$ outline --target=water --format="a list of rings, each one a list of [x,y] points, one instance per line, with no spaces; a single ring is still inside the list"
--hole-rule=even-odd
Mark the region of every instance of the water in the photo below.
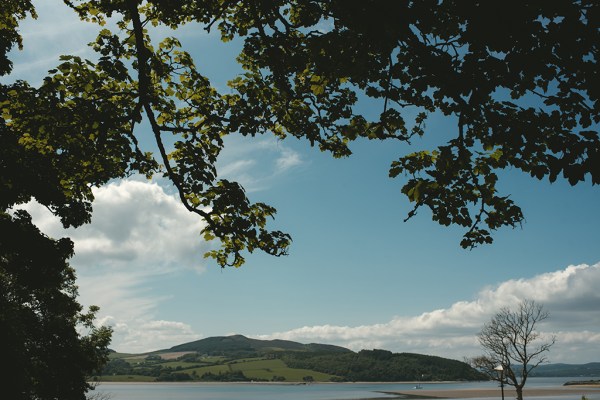
[[[394,397],[381,393],[391,391],[406,391],[414,388],[415,383],[378,383],[374,384],[360,383],[312,384],[308,385],[243,383],[231,384],[187,383],[106,383],[99,385],[95,392],[108,395],[111,400],[283,400],[349,400]],[[498,388],[497,382],[466,382],[434,383],[422,382],[423,389],[460,389],[483,388]],[[565,381],[578,380],[582,378],[530,378],[525,388],[560,387]],[[582,396],[576,396],[535,397],[536,400],[580,400]],[[588,400],[600,400],[600,389],[590,396],[586,396]],[[419,394],[417,389],[414,394]]]

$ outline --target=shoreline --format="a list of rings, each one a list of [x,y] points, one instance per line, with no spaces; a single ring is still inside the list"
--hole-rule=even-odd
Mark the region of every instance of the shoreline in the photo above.
[[[457,399],[480,398],[499,398],[501,394],[500,389],[475,389],[457,389],[407,390],[384,392],[388,394],[398,395],[406,399]],[[532,397],[546,397],[569,396],[577,396],[574,398],[581,398],[581,396],[600,394],[600,385],[571,385],[573,386],[542,388],[524,388],[523,393],[523,398]],[[516,396],[516,390],[504,388],[504,397],[508,399],[514,399]]]
[[[120,381],[93,381],[88,383],[93,384],[118,384],[183,385],[360,385],[371,384],[375,385],[382,384],[407,384],[411,385],[423,382],[409,381],[396,381],[392,382],[386,381],[377,382],[367,381],[345,382],[315,382],[293,381],[274,382],[272,381],[238,381],[226,382],[204,381]],[[547,392],[555,392],[568,394],[586,389],[590,389],[592,393],[600,392],[600,383],[582,384],[584,383],[559,386],[524,388],[523,396],[543,396]],[[411,389],[391,391],[388,393],[398,393],[415,395],[419,397],[433,393],[451,393],[464,392],[468,393],[477,392],[491,395],[489,396],[475,396],[478,397],[494,397],[501,392],[499,388],[475,388],[457,389],[447,388],[445,389]],[[509,386],[505,386],[504,392],[506,397],[515,394],[515,390]],[[428,386],[434,386],[438,384],[454,383],[454,381],[440,381],[438,382],[425,382]],[[454,396],[447,398],[457,398]]]
[[[501,399],[501,388],[476,388],[402,389],[372,388],[374,396],[359,400],[423,400],[430,399],[434,400],[443,399]],[[267,386],[290,386],[335,385],[348,384],[352,385],[379,384],[412,384],[416,382],[348,382],[344,383],[332,382],[315,382],[311,383],[299,382],[182,382],[133,382],[114,381],[110,382],[95,382],[98,388],[104,384],[117,386],[156,385],[176,387],[177,386],[224,386],[228,385]],[[570,400],[580,400],[584,396],[596,400],[600,399],[600,384],[584,384],[580,385],[556,386],[524,388],[523,398],[537,397],[555,400],[566,398]],[[513,400],[517,397],[513,387],[504,387],[504,399]],[[377,393],[386,397],[377,397]]]
[[[469,388],[465,389],[413,389],[386,391],[378,392],[398,396],[397,399],[459,399],[482,398],[499,398],[501,393],[500,388]],[[311,385],[327,385],[350,384],[362,385],[367,384],[380,384],[384,383],[397,384],[411,384],[415,382],[348,382],[344,383],[330,382],[315,382],[311,383],[299,382],[200,382],[196,381],[180,382],[143,382],[111,381],[101,381],[93,384],[142,385],[167,385],[171,386],[188,385],[200,386],[204,385],[208,386],[227,385],[269,385],[288,386]],[[580,385],[574,385],[550,387],[546,388],[524,388],[523,397],[544,397],[575,396],[575,399],[579,399],[583,396],[595,395],[600,394],[600,384],[584,384]],[[507,399],[514,399],[517,393],[514,389],[505,387],[504,396]]]

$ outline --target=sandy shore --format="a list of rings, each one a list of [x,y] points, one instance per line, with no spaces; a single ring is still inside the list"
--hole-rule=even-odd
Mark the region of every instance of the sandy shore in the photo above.
[[[451,399],[462,398],[500,398],[501,394],[500,389],[461,389],[455,390],[451,389],[445,390],[421,390],[394,391],[393,394],[399,394],[407,398],[447,398]],[[582,385],[580,386],[571,386],[552,388],[540,388],[524,389],[523,398],[531,397],[572,396],[574,400],[580,400],[582,395],[600,394],[600,385]],[[505,388],[504,393],[505,399],[509,400],[517,398],[514,389]]]

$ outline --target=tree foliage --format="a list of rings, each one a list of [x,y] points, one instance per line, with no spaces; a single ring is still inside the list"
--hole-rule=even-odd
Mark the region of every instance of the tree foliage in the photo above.
[[[485,324],[478,336],[479,341],[485,352],[483,356],[478,357],[473,360],[474,366],[480,369],[492,379],[499,380],[515,387],[518,400],[522,400],[523,396],[522,392],[531,371],[541,364],[547,361],[546,354],[555,341],[554,336],[545,339],[538,330],[538,325],[548,318],[549,314],[544,310],[543,306],[530,300],[524,300],[519,304],[518,309],[513,311],[508,308],[501,309],[489,322]],[[502,366],[501,372],[497,369]]]
[[[56,212],[67,226],[90,221],[93,187],[129,174],[162,174],[173,182],[185,207],[205,219],[204,238],[220,240],[221,248],[207,253],[222,266],[243,264],[243,251],[262,250],[273,255],[285,255],[292,238],[285,233],[266,229],[267,220],[275,215],[274,207],[249,201],[240,184],[219,178],[215,165],[226,135],[237,134],[303,138],[338,157],[350,155],[349,143],[359,138],[410,142],[413,137],[426,135],[426,118],[433,113],[443,114],[456,124],[456,131],[436,147],[405,154],[391,164],[390,177],[408,176],[401,190],[414,205],[410,218],[422,207],[430,208],[434,220],[443,225],[460,225],[466,229],[461,245],[465,248],[492,241],[491,232],[503,226],[517,226],[524,219],[520,207],[498,189],[499,169],[519,169],[538,179],[563,177],[573,185],[587,180],[594,184],[600,183],[598,78],[599,4],[590,0],[557,2],[533,1],[490,2],[452,1],[318,1],[314,0],[233,2],[226,0],[142,1],[66,0],[82,19],[104,26],[108,16],[117,21],[118,31],[102,28],[92,46],[98,56],[94,61],[66,55],[37,88],[20,81],[4,88],[2,118],[28,157],[48,161],[52,178],[45,186],[53,196],[30,192],[15,201],[21,203],[33,197]],[[246,72],[230,80],[231,93],[218,93],[174,36],[153,44],[152,26],[164,25],[174,30],[193,21],[198,29],[218,29],[224,41],[240,38],[244,45],[238,59]],[[19,18],[34,10],[28,1],[11,0],[4,13],[5,48],[21,43],[15,29]],[[156,156],[139,150],[139,136],[151,134],[160,150]],[[360,99],[370,99],[381,109],[374,119],[360,114]],[[143,119],[151,125],[151,133],[138,130]]]
[[[6,367],[0,378],[3,395],[14,400],[47,399],[82,400],[89,389],[88,378],[103,365],[107,358],[107,349],[111,336],[111,328],[94,326],[94,316],[98,309],[93,306],[86,312],[78,302],[74,271],[67,262],[73,254],[73,243],[68,239],[53,240],[40,232],[25,211],[8,212],[11,207],[35,198],[62,218],[63,224],[76,226],[88,221],[89,206],[81,201],[88,183],[81,180],[78,170],[86,170],[83,153],[59,154],[55,145],[61,138],[49,133],[45,135],[44,118],[54,118],[59,130],[61,115],[51,112],[43,117],[49,105],[44,102],[43,91],[37,92],[22,81],[11,85],[0,85],[0,103],[2,107],[0,123],[0,352],[4,358]],[[0,14],[0,76],[8,73],[12,65],[6,54],[13,45],[21,46],[21,39],[16,30],[19,21],[29,14],[36,16],[30,2],[8,0],[3,2]],[[8,116],[7,101],[17,93],[30,101],[31,110],[19,103],[9,112],[26,114],[29,121],[26,126]],[[62,140],[73,149],[82,149],[81,138],[71,137],[63,126]],[[39,102],[41,109],[37,109],[33,102]]]
[[[0,212],[0,231],[3,235],[0,244],[0,348],[6,367],[0,377],[3,393],[8,398],[17,400],[40,399],[85,399],[84,393],[90,388],[86,380],[107,360],[107,347],[110,341],[111,329],[106,327],[96,328],[93,324],[96,307],[91,307],[88,312],[83,312],[82,307],[77,301],[77,290],[74,271],[67,262],[73,251],[73,244],[69,239],[54,240],[45,236],[32,224],[29,216],[24,212],[17,212],[12,216]]]

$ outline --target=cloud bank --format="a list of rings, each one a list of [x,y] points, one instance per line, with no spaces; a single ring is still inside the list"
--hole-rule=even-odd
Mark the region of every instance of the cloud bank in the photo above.
[[[454,303],[448,308],[436,310],[416,316],[395,316],[390,321],[373,325],[353,326],[336,326],[330,325],[306,326],[286,331],[254,336],[265,339],[278,338],[306,342],[322,342],[336,344],[356,350],[378,348],[401,352],[414,352],[460,359],[477,355],[481,352],[476,337],[483,324],[501,307],[515,307],[522,299],[531,299],[543,304],[551,317],[539,326],[544,335],[556,335],[557,341],[549,354],[551,362],[588,362],[600,360],[600,290],[600,263],[593,265],[569,266],[563,270],[543,274],[527,279],[517,279],[504,282],[495,287],[489,287],[480,291],[474,300]]]

